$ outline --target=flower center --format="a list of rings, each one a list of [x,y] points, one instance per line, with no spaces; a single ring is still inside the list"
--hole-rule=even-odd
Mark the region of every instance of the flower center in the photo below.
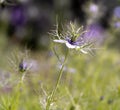
[[[71,39],[67,39],[68,42],[72,45],[76,45],[76,42]]]

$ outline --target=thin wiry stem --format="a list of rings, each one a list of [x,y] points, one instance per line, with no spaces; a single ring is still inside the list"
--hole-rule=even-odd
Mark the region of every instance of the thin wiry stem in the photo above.
[[[69,50],[69,48],[67,52],[68,53],[66,53],[64,61],[61,68],[59,72],[59,74],[55,87],[48,98],[46,108],[46,110],[49,110],[50,108],[50,106],[53,100],[53,98],[56,92],[60,82],[62,76],[63,70],[64,67],[68,56]]]
[[[22,86],[24,78],[26,73],[23,73],[23,74],[16,88],[15,94],[12,99],[10,107],[11,109],[8,110],[16,110],[19,100],[21,94],[20,89]],[[19,91],[18,92],[18,90],[19,90]]]

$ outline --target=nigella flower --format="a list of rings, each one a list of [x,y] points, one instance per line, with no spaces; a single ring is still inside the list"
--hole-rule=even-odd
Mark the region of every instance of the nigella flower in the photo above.
[[[35,60],[29,59],[23,59],[25,60],[22,59],[19,64],[19,70],[20,72],[24,72],[28,71],[28,70],[33,72],[38,71],[38,64]]]
[[[87,54],[90,50],[91,45],[92,47],[92,42],[86,41],[84,38],[84,34],[88,31],[84,30],[83,31],[83,26],[82,26],[78,28],[76,25],[77,24],[74,24],[70,22],[71,23],[67,26],[66,30],[67,29],[66,31],[64,28],[63,33],[62,31],[59,35],[58,32],[59,31],[57,27],[57,30],[53,31],[52,35],[58,38],[53,40],[53,41],[57,43],[62,43],[66,45],[69,49],[73,49],[78,50],[85,54]]]
[[[27,70],[28,66],[28,64],[23,60],[22,60],[19,65],[19,71],[21,72],[25,72]]]
[[[86,43],[86,44],[81,43],[84,41],[80,40],[82,41],[76,40],[77,41],[72,41],[72,39],[67,38],[65,39],[56,39],[52,41],[59,43],[63,43],[67,45],[66,46],[70,49],[80,50],[81,52],[87,54],[88,52],[87,53],[88,48],[84,48],[88,45],[90,45]]]

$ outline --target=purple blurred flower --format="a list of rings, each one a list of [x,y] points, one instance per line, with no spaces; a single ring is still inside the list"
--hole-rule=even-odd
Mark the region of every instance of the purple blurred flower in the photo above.
[[[119,6],[115,8],[113,13],[115,17],[120,18],[120,6]]]
[[[19,65],[19,71],[22,72],[28,71],[28,70],[32,72],[35,72],[39,70],[38,62],[36,60],[28,59],[30,60],[26,59],[28,60],[22,60]]]
[[[98,5],[94,4],[90,4],[89,9],[90,12],[94,13],[98,13],[99,9]]]
[[[21,6],[16,6],[12,7],[11,18],[11,23],[15,26],[23,26],[26,22],[26,18],[25,11],[24,7],[20,5]]]
[[[120,21],[116,22],[114,24],[115,29],[116,28],[120,28]]]
[[[98,24],[90,24],[92,25],[88,26],[86,30],[89,32],[84,33],[83,36],[84,42],[92,42],[96,45],[98,45],[102,43],[104,39],[104,31],[100,25]]]
[[[24,61],[22,60],[19,65],[19,71],[21,72],[25,72],[27,70],[28,66],[28,64]]]

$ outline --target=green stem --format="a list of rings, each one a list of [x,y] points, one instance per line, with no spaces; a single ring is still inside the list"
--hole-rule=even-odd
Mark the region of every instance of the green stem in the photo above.
[[[21,73],[23,74],[15,90],[15,94],[13,98],[12,99],[11,106],[9,110],[16,110],[18,105],[18,103],[20,96],[21,92],[20,91],[21,86],[22,88],[23,83],[26,73],[24,72],[25,73]]]
[[[59,74],[55,87],[51,93],[47,101],[46,110],[49,110],[50,108],[51,103],[56,92],[60,82],[62,75],[64,66],[66,62],[68,56],[69,50],[67,50],[64,61],[61,68],[59,72]]]

